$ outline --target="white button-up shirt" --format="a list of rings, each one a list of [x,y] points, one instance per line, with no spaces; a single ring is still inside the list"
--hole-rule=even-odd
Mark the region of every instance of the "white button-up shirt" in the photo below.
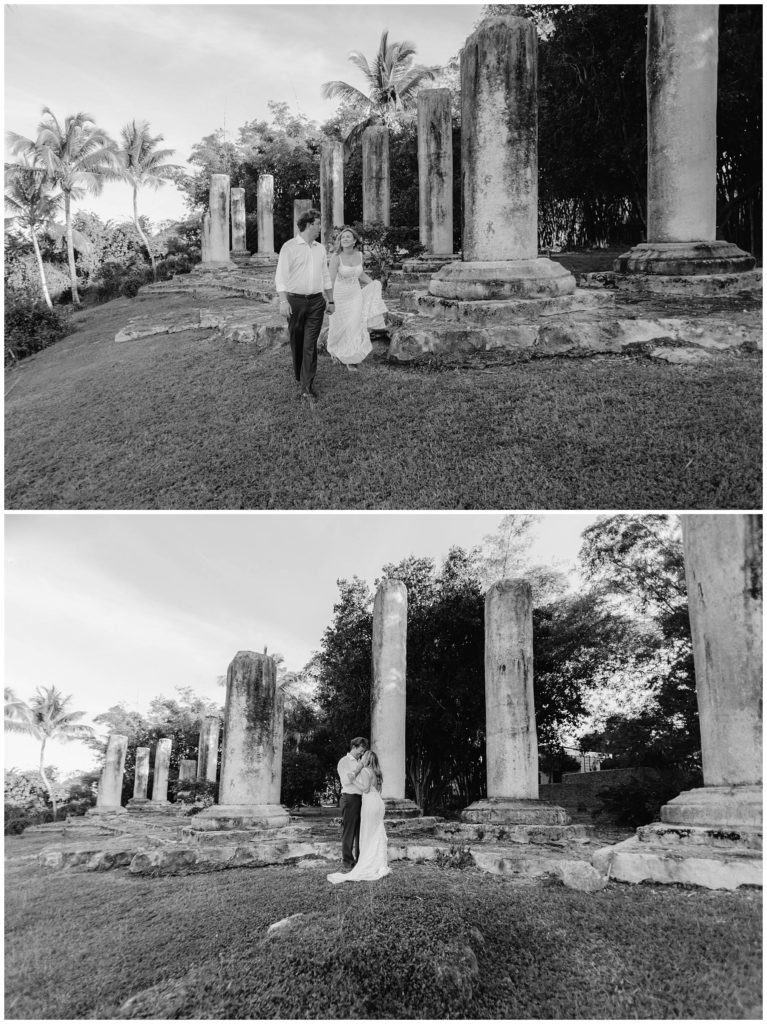
[[[350,775],[356,772],[359,765],[358,761],[349,753],[338,761],[337,769],[341,784],[342,793],[353,794],[359,795],[363,792],[362,788],[350,779]]]
[[[282,246],[279,255],[275,278],[276,291],[309,295],[331,290],[331,282],[327,262],[327,255],[325,247],[317,241],[313,241],[310,246],[299,234]]]

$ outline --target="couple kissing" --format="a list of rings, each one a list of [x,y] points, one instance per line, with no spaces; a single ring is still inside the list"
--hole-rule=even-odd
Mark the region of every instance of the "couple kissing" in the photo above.
[[[349,753],[342,757],[337,768],[341,784],[342,851],[344,867],[349,870],[328,875],[328,880],[334,884],[349,881],[375,881],[389,874],[386,833],[384,823],[385,804],[381,794],[383,777],[377,755],[369,747],[368,741],[362,736],[351,740]]]

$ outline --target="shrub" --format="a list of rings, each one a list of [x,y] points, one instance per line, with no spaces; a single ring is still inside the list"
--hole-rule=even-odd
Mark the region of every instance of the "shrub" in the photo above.
[[[205,780],[177,780],[169,785],[170,794],[175,795],[176,803],[190,805],[189,814],[194,814],[215,803],[218,797],[218,783]]]
[[[616,824],[635,828],[659,820],[661,807],[684,790],[700,784],[700,780],[694,776],[683,773],[665,773],[654,778],[636,779],[611,788],[598,791],[596,795],[602,801],[603,812]]]
[[[281,802],[290,807],[301,803],[317,806],[320,802],[320,794],[325,784],[325,770],[317,754],[302,751],[285,751],[283,757],[281,791]]]
[[[5,365],[11,364],[45,348],[66,335],[69,331],[67,319],[59,312],[25,294],[7,289],[5,295],[4,323],[5,341]]]
[[[381,224],[371,224],[367,225],[357,222],[352,226],[362,239],[364,254],[365,269],[369,276],[381,281],[383,292],[386,288],[391,271],[404,259],[415,257],[424,251],[424,247],[419,242],[419,228],[401,227],[387,227]]]

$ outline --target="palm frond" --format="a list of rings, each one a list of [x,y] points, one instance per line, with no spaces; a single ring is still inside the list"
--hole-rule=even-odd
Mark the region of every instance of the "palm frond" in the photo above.
[[[324,98],[329,99],[338,99],[342,102],[359,105],[369,105],[369,97],[353,86],[343,81],[333,81],[322,84],[321,91]]]

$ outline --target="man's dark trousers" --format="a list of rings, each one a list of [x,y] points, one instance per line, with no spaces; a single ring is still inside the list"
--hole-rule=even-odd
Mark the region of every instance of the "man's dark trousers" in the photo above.
[[[359,856],[359,839],[362,795],[358,794],[341,793],[340,806],[342,821],[342,852],[344,865],[352,866]]]
[[[317,293],[307,296],[289,292],[287,296],[291,311],[289,323],[289,333],[295,378],[300,384],[302,391],[308,391],[312,384],[316,372],[317,360],[317,342],[322,326],[326,305],[323,293]]]

